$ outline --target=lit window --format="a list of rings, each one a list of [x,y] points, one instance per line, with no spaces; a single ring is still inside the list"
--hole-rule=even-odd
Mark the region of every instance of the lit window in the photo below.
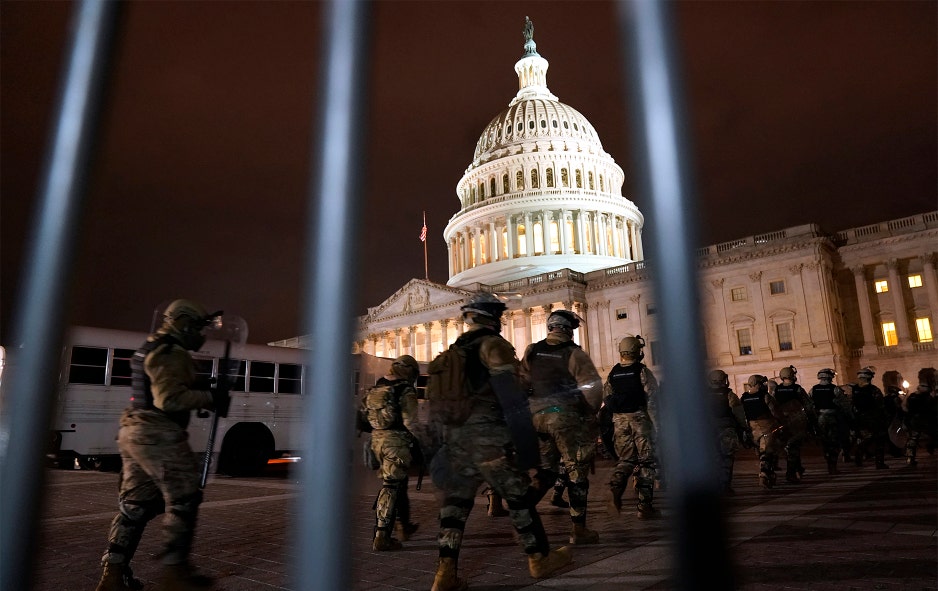
[[[926,318],[916,318],[915,323],[919,342],[933,342],[933,337],[929,318],[925,317]]]
[[[534,236],[533,234],[534,250],[534,254],[544,254],[543,227],[540,221],[534,222],[533,228]]]
[[[559,228],[559,224],[555,221],[551,221],[549,226],[550,230],[550,251],[553,253],[560,253]]]
[[[568,219],[565,223],[566,223],[566,232],[565,236],[566,240],[566,247],[569,252],[575,252],[575,243],[574,224],[572,220]]]
[[[549,167],[546,171],[546,181],[547,187],[554,187],[554,176],[553,169]]]
[[[531,187],[535,189],[539,187],[538,178],[538,174],[536,170],[531,170]]]
[[[517,190],[523,190],[524,188],[524,177],[523,172],[519,170],[516,174],[516,180]]]
[[[731,289],[731,297],[732,301],[746,301],[746,287],[736,287]]]
[[[745,328],[736,330],[739,347],[739,355],[752,355],[752,346],[750,329]]]
[[[527,254],[526,249],[526,227],[522,224],[517,225],[517,247],[516,251],[517,255],[521,256],[525,256]]]
[[[619,320],[626,319],[628,318],[628,314],[627,310],[623,308],[624,309],[617,309],[616,312],[616,318]]]
[[[918,274],[908,276],[909,288],[915,288],[922,287],[922,276]]]
[[[895,323],[891,322],[885,322],[880,326],[882,326],[883,336],[885,346],[893,346],[897,345],[897,336],[896,332]]]
[[[508,259],[508,232],[507,228],[503,228],[501,232],[501,236],[502,254],[501,259]]]
[[[874,286],[876,293],[883,293],[888,292],[888,281],[884,280],[879,280],[874,282]]]
[[[782,279],[777,281],[771,281],[769,284],[770,294],[774,295],[781,294],[785,293],[785,283]]]
[[[776,332],[778,337],[779,347],[779,351],[789,351],[793,349],[792,336],[792,328],[790,324],[786,323],[776,325]]]

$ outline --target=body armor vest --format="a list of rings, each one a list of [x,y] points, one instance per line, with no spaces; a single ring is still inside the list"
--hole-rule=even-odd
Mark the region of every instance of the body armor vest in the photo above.
[[[876,395],[877,388],[871,384],[864,386],[858,386],[853,389],[852,399],[852,403],[857,412],[861,413],[875,410],[877,406]]]
[[[819,410],[827,410],[836,409],[837,407],[834,401],[835,397],[835,386],[832,384],[819,384],[812,387],[811,396],[815,406]]]
[[[190,410],[167,413],[155,407],[150,380],[145,371],[144,364],[146,357],[158,348],[164,345],[171,347],[178,342],[175,338],[166,334],[162,334],[154,341],[148,341],[135,352],[131,360],[133,396],[131,400],[131,406],[135,409],[152,410],[162,413],[185,429],[190,419]],[[169,352],[169,348],[164,352]]]
[[[464,348],[466,352],[465,363],[465,371],[470,391],[474,393],[481,392],[487,384],[490,374],[480,359],[479,352],[482,337],[499,335],[495,330],[487,328],[480,328],[464,333],[453,344]]]
[[[764,389],[756,393],[745,393],[741,398],[745,414],[748,421],[764,419],[772,417],[772,413],[765,399],[768,394]]]
[[[780,405],[784,405],[786,406],[793,401],[797,402],[800,405],[804,405],[799,394],[801,387],[794,383],[790,385],[779,385],[776,387],[774,395],[776,400]]]
[[[641,381],[641,373],[645,366],[641,363],[634,363],[627,366],[616,365],[609,374],[607,381],[612,390],[612,394],[606,404],[612,413],[632,413],[647,408],[647,396]]]
[[[721,423],[728,419],[735,423],[735,417],[728,401],[728,394],[730,389],[726,387],[722,387],[718,389],[711,389],[714,417]]]
[[[533,396],[546,396],[559,393],[569,393],[572,397],[577,389],[577,384],[569,369],[569,359],[577,345],[571,341],[554,344],[549,344],[545,341],[539,341],[533,345],[526,360],[530,369],[530,379],[533,390]]]
[[[392,423],[383,430],[406,430],[403,422],[403,418],[401,410],[401,396],[409,384],[405,379],[390,380],[384,377],[380,377],[376,382],[376,386],[388,386],[391,390],[391,397],[394,399],[390,402],[394,405],[395,416]],[[373,426],[377,430],[381,430],[377,428]]]

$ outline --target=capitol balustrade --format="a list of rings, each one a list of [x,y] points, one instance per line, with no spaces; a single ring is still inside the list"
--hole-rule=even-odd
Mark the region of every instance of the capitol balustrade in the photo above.
[[[930,212],[911,216],[838,232],[833,239],[838,247],[906,233],[910,231],[917,231],[934,228],[938,228],[938,212]]]

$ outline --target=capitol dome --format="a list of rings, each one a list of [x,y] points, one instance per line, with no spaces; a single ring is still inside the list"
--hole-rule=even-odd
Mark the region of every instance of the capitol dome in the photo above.
[[[603,148],[595,128],[579,111],[565,104],[549,91],[546,83],[547,61],[536,52],[531,21],[526,19],[524,54],[514,67],[519,79],[519,90],[506,109],[497,115],[484,129],[476,145],[473,160],[455,189],[462,209],[450,219],[443,233],[449,249],[450,286],[468,287],[475,283],[491,285],[566,268],[582,273],[642,260],[641,231],[645,219],[634,204],[622,195],[623,171]]]

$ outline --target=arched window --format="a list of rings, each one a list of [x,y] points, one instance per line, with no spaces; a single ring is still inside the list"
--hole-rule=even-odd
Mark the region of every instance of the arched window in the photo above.
[[[479,258],[479,264],[484,264],[489,262],[488,257],[488,247],[487,232],[481,232],[478,236],[480,257]]]
[[[526,256],[527,253],[526,248],[526,229],[524,224],[519,224],[517,227],[517,235],[516,256]]]
[[[490,196],[494,197],[496,194],[496,181],[494,177],[493,176],[490,180]]]
[[[568,171],[566,168],[562,168],[561,171],[561,186],[564,187],[568,187],[570,186],[569,182],[569,178]]]
[[[546,173],[546,181],[547,187],[554,187],[554,180],[553,169],[551,168],[547,168]]]
[[[582,173],[579,169],[575,171],[575,178],[576,188],[582,188]]]
[[[509,176],[507,173],[503,175],[503,180],[502,178],[503,184],[503,193],[508,193],[510,192],[509,181]]]
[[[508,231],[507,227],[501,229],[501,234],[500,232],[501,240],[500,239],[501,246],[501,259],[503,260],[508,258]]]
[[[468,242],[469,256],[469,268],[472,268],[476,266],[476,249],[475,251],[476,238],[475,236],[471,236]]]
[[[559,230],[559,226],[556,220],[551,220],[549,229],[550,235],[550,249],[551,253],[560,253],[561,249],[560,247]]]
[[[544,254],[543,228],[542,223],[538,221],[534,223],[533,230],[533,246],[534,254]]]
[[[485,199],[485,194],[486,196],[485,190],[485,186],[484,182],[483,182],[479,184],[479,199],[480,201]]]
[[[588,171],[588,186],[589,190],[595,190],[594,181],[594,176],[592,171]]]
[[[516,183],[517,187],[516,187],[519,191],[524,189],[524,175],[522,170],[518,170],[516,174]]]
[[[538,174],[536,169],[532,169],[531,172],[531,185],[532,189],[537,189],[539,186],[538,178]]]
[[[599,182],[600,190],[601,192],[605,191],[604,183],[604,179],[603,175],[599,175]]]
[[[476,188],[473,186],[471,189],[471,196],[469,205],[470,204],[474,204],[476,201]]]

